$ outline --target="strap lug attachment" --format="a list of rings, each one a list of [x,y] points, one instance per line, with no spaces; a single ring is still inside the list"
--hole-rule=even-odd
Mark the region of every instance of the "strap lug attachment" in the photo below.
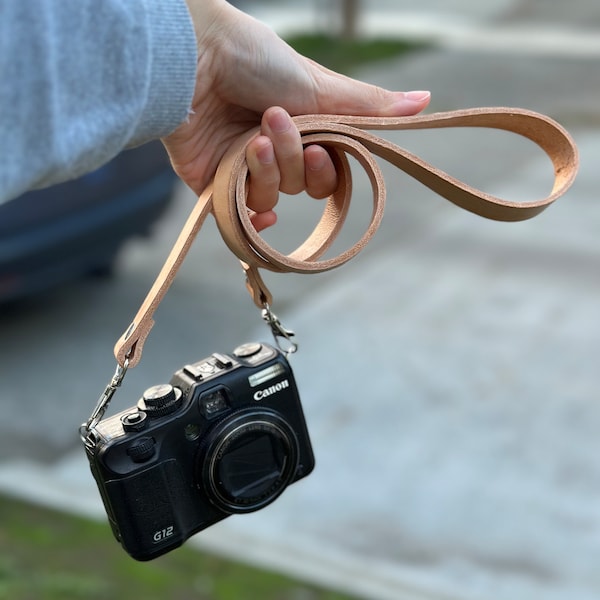
[[[262,312],[262,318],[270,327],[274,340],[278,348],[284,353],[287,358],[298,350],[298,344],[290,338],[295,337],[295,332],[283,326],[283,325],[277,316],[272,311],[269,304],[265,302]]]

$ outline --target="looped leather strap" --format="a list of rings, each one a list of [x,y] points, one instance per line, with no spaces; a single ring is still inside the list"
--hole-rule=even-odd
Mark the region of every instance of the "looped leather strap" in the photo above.
[[[322,272],[344,264],[364,248],[377,229],[382,218],[385,201],[385,185],[382,173],[374,157],[378,156],[399,168],[457,206],[487,218],[504,221],[521,221],[535,216],[566,192],[574,180],[578,167],[578,151],[571,137],[558,123],[543,115],[522,109],[506,108],[478,108],[398,118],[382,118],[316,115],[295,117],[294,121],[302,136],[303,144],[319,144],[327,147],[331,154],[337,171],[339,184],[335,193],[328,199],[321,219],[306,241],[290,254],[285,255],[270,247],[253,228],[246,206],[248,168],[244,157],[248,143],[261,133],[258,128],[248,132],[233,143],[221,161],[213,182],[200,197],[159,275],[131,325],[115,346],[115,357],[122,366],[127,358],[130,368],[139,363],[143,344],[153,324],[152,316],[169,287],[192,242],[209,213],[213,213],[224,241],[241,262],[248,275],[248,288],[258,306],[271,303],[270,295],[258,271],[262,268],[277,272]],[[441,171],[400,147],[374,134],[369,130],[407,130],[455,127],[493,128],[520,134],[537,144],[552,160],[555,176],[552,191],[546,198],[529,202],[511,202],[477,190]],[[322,258],[341,230],[349,208],[352,192],[352,180],[347,155],[355,158],[369,177],[373,194],[373,205],[370,223],[358,243],[333,258]]]

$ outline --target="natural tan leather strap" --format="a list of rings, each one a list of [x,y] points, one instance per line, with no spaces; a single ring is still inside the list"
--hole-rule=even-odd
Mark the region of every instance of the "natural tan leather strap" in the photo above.
[[[328,200],[319,223],[303,244],[290,254],[284,255],[266,244],[251,224],[246,204],[248,168],[245,159],[246,146],[261,132],[256,128],[235,141],[221,161],[213,182],[201,195],[166,262],[132,323],[115,345],[115,356],[121,366],[127,358],[129,367],[135,366],[140,360],[143,345],[153,324],[153,314],[170,286],[192,242],[209,213],[213,213],[224,241],[242,263],[248,275],[248,286],[255,302],[260,306],[271,302],[270,295],[257,269],[263,268],[278,272],[321,272],[344,264],[363,249],[380,225],[385,201],[385,182],[374,156],[383,158],[458,206],[487,218],[505,221],[518,221],[534,217],[567,191],[574,179],[578,168],[578,151],[570,135],[558,124],[548,117],[526,110],[510,108],[478,108],[474,109],[398,118],[381,118],[317,115],[294,117],[295,122],[302,136],[303,144],[319,144],[327,147],[332,155],[338,175],[338,189]],[[549,197],[529,202],[512,202],[495,197],[475,189],[455,179],[398,146],[367,130],[407,130],[448,127],[480,127],[504,130],[525,136],[545,151],[553,163],[555,176],[553,187]],[[373,206],[371,219],[366,231],[357,244],[333,258],[321,259],[341,231],[350,203],[353,185],[347,155],[355,158],[369,176],[373,193]]]

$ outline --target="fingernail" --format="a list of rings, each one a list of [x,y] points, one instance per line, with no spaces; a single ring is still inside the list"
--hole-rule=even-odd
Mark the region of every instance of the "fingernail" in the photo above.
[[[404,100],[411,102],[417,103],[421,103],[429,99],[432,94],[428,91],[412,91],[404,93]]]
[[[274,133],[285,133],[290,129],[291,125],[291,120],[288,115],[282,108],[278,110],[274,110],[269,116],[269,125]]]
[[[312,152],[305,154],[305,159],[306,165],[310,171],[317,172],[322,170],[325,166],[327,160],[327,156],[324,152],[320,152]]]
[[[272,144],[270,142],[264,145],[261,149],[257,151],[257,157],[260,163],[266,165],[272,164],[275,160],[274,151]]]

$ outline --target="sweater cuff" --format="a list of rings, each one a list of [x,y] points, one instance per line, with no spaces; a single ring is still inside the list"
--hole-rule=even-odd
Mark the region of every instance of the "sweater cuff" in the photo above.
[[[193,25],[185,0],[146,0],[147,29],[148,33],[147,46],[148,50],[146,102],[129,145],[133,146],[170,134],[189,117],[196,82],[197,60],[197,43]]]

